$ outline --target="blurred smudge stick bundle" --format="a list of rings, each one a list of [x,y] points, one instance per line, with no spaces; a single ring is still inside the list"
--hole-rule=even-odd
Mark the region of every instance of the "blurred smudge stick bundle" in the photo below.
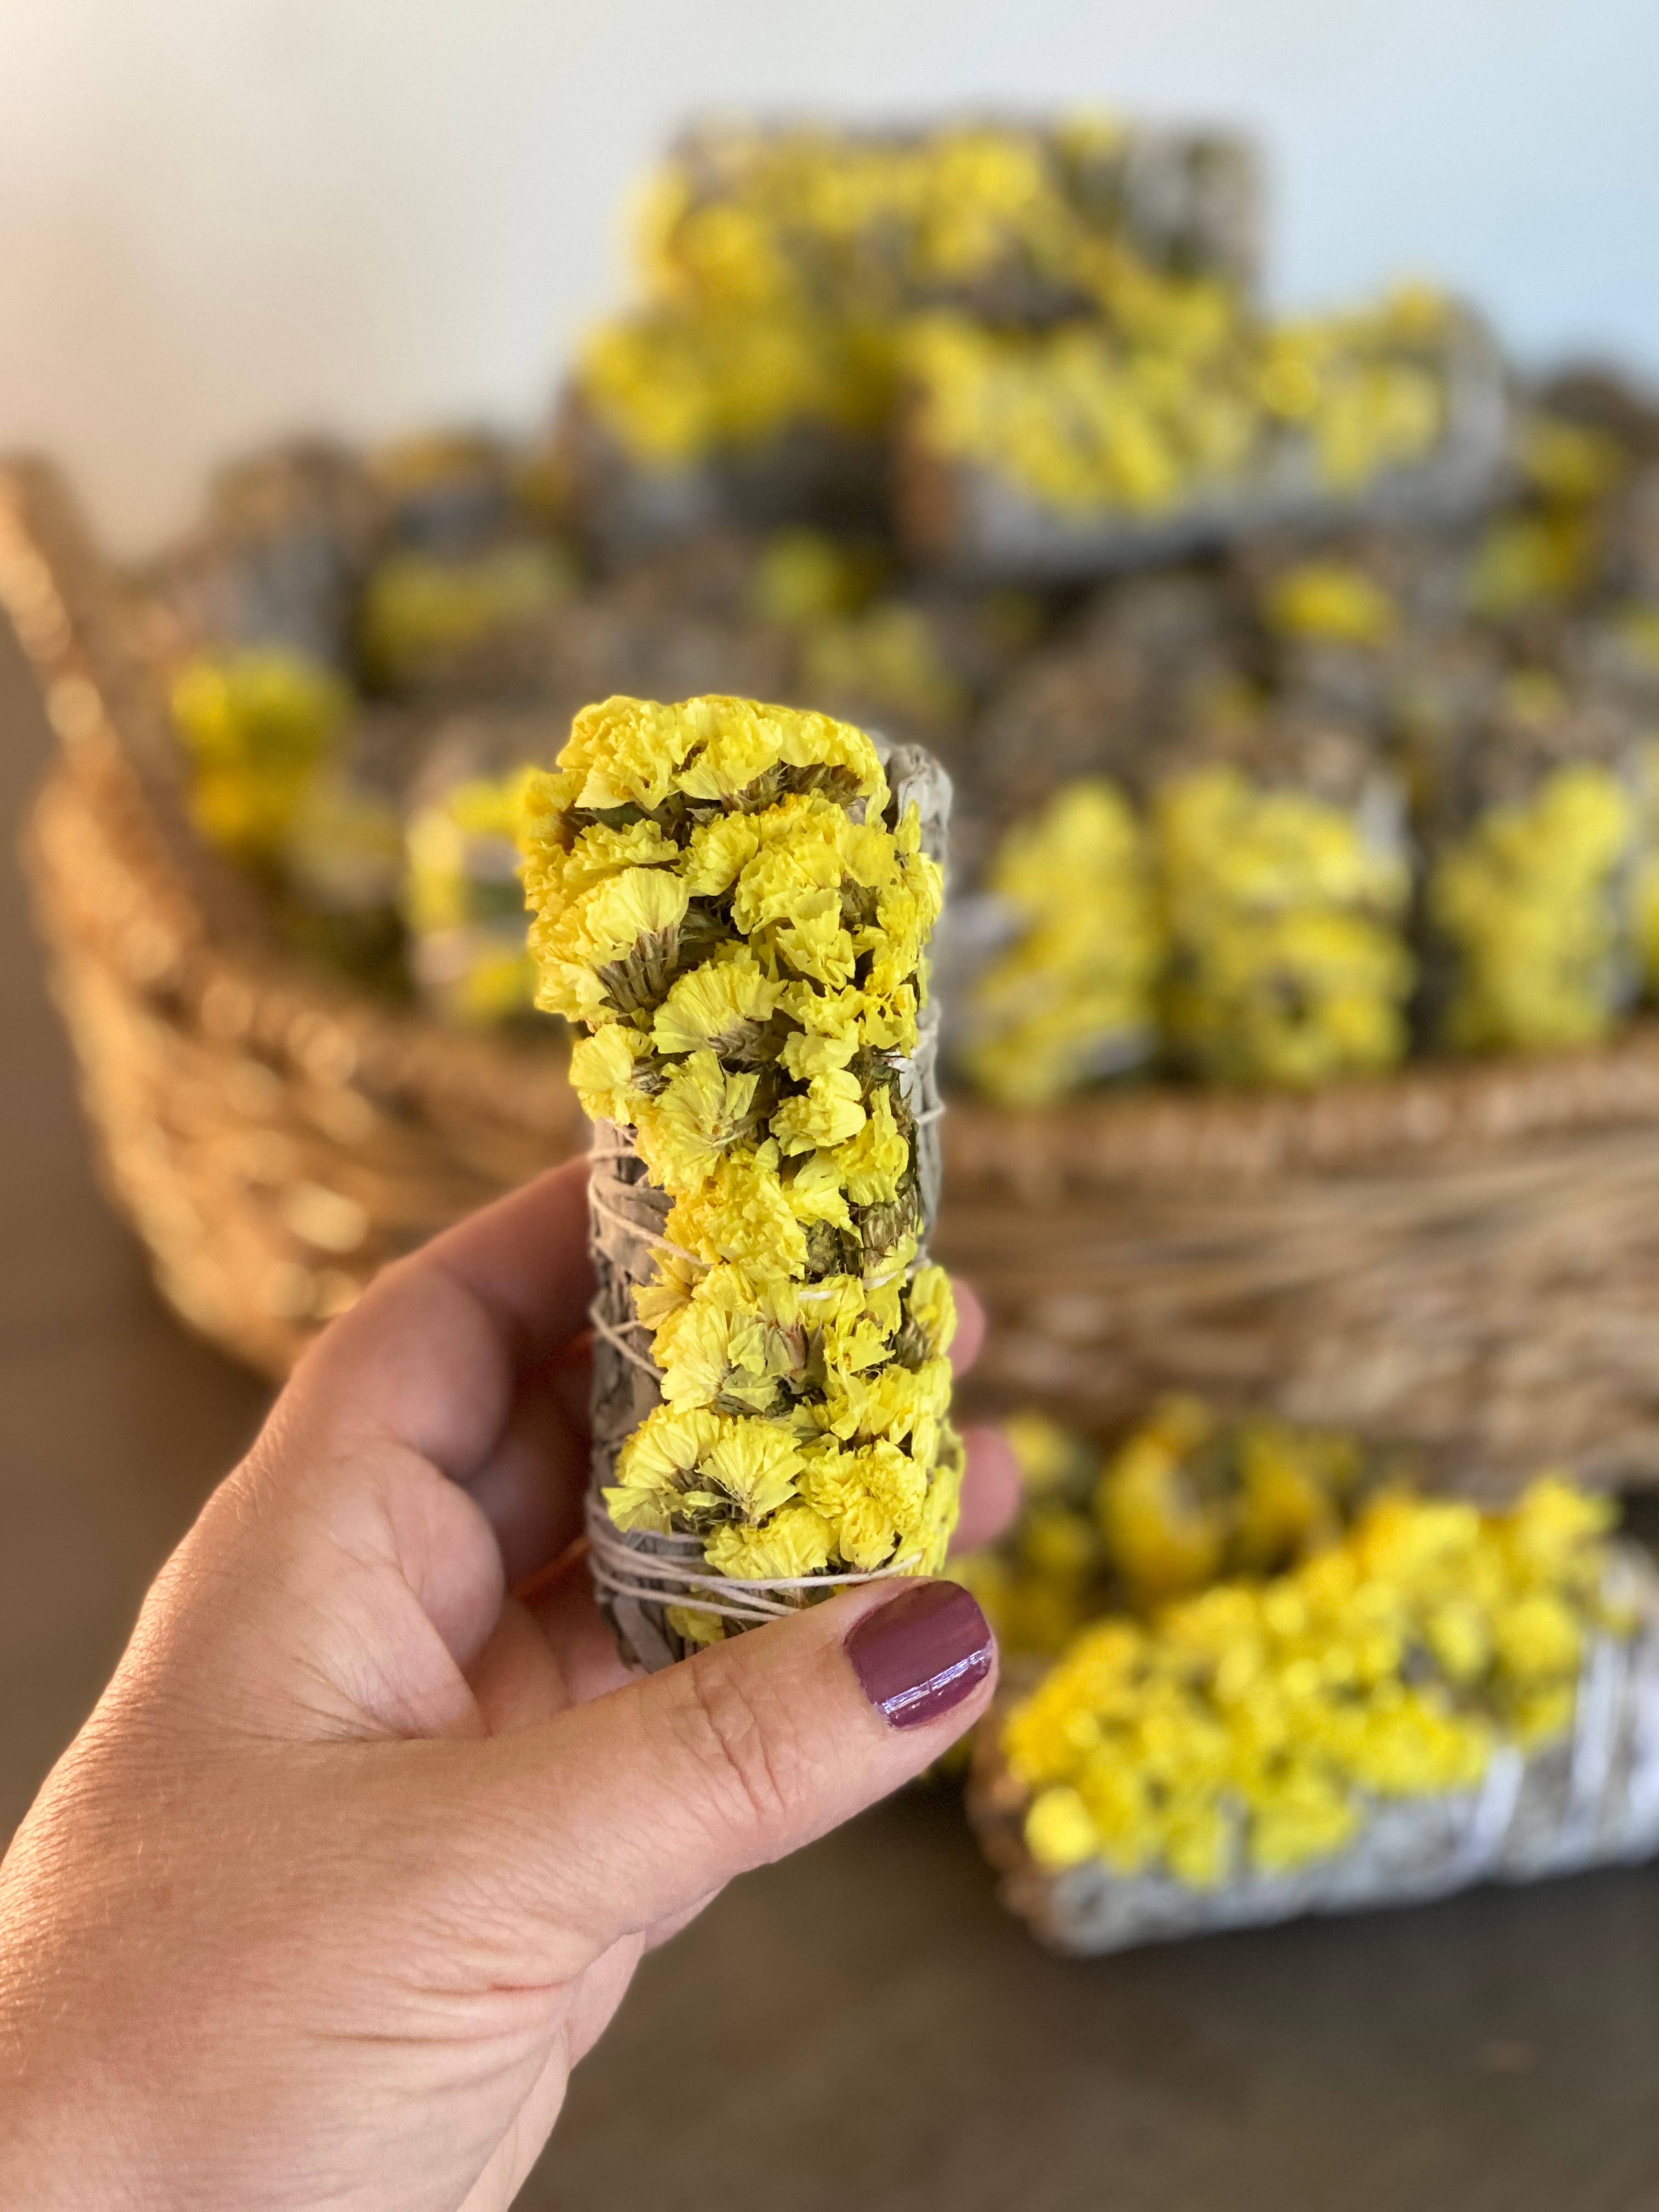
[[[1085,1954],[1305,1914],[1411,1903],[1488,1880],[1520,1881],[1650,1856],[1659,1846],[1659,1581],[1647,1552],[1608,1533],[1612,1510],[1558,1476],[1540,1476],[1499,1511],[1421,1493],[1410,1455],[1267,1418],[1229,1421],[1193,1399],[1169,1399],[1102,1457],[1084,1438],[1031,1414],[1012,1425],[1028,1487],[1024,1510],[1009,1538],[957,1567],[995,1620],[1006,1657],[1003,1696],[975,1735],[968,1809],[1010,1905],[1052,1948]]]

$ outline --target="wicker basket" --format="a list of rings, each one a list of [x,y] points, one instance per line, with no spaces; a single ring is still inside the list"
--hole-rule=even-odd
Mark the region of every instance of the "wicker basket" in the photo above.
[[[1493,1485],[1559,1456],[1608,1481],[1659,1478],[1659,1024],[1641,1024],[1602,1053],[1412,1069],[1393,1079],[1304,1096],[1144,1090],[1026,1115],[961,1103],[945,1117],[946,1196],[939,1249],[982,1290],[994,1325],[975,1389],[981,1404],[1035,1400],[1095,1425],[1116,1424],[1168,1387],[1419,1441],[1462,1478]],[[39,676],[64,757],[40,798],[27,841],[38,911],[112,1189],[151,1249],[164,1294],[198,1328],[274,1374],[386,1257],[585,1140],[557,1052],[452,1035],[359,995],[284,956],[233,875],[189,836],[173,780],[161,701],[114,573],[95,553],[58,477],[39,463],[0,467],[0,592]]]
[[[161,686],[149,677],[118,579],[97,556],[60,481],[48,467],[27,463],[0,469],[0,594],[38,676],[64,757],[39,797],[25,842],[36,908],[110,1189],[150,1249],[162,1293],[191,1324],[260,1368],[281,1375],[319,1323],[350,1303],[378,1267],[459,1215],[586,1143],[586,1127],[556,1050],[450,1035],[286,957],[236,877],[190,834],[173,776]]]

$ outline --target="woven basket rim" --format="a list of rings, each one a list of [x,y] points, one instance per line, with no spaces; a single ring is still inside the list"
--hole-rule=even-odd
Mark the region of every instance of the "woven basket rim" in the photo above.
[[[477,1087],[481,1109],[497,1118],[530,1084],[546,1114],[545,1077],[563,1085],[563,1055],[532,1041],[444,1030],[421,1012],[389,1004],[287,951],[234,869],[191,832],[170,761],[163,701],[123,617],[120,574],[99,549],[62,472],[49,459],[0,456],[0,594],[40,686],[72,776],[80,764],[121,768],[125,841],[179,933],[172,987],[195,999],[228,979],[349,1034],[366,1057],[386,1064],[444,1060],[447,1088]],[[1486,1061],[1417,1060],[1389,1076],[1299,1092],[1205,1091],[1160,1082],[1042,1109],[1003,1109],[955,1094],[944,1123],[947,1176],[958,1195],[1002,1189],[1030,1200],[1130,1183],[1208,1182],[1229,1185],[1363,1168],[1399,1155],[1437,1156],[1582,1131],[1659,1124],[1659,1018],[1641,1017],[1604,1047]],[[100,804],[94,775],[82,796]]]
[[[550,1091],[563,1092],[572,1129],[582,1120],[565,1087],[565,1056],[555,1042],[441,1030],[421,1012],[367,991],[290,951],[234,867],[192,832],[173,768],[163,697],[131,639],[119,571],[99,550],[62,472],[48,459],[0,456],[0,607],[9,612],[63,751],[41,798],[91,808],[134,873],[146,883],[168,938],[167,957],[155,963],[168,994],[198,1021],[216,994],[219,1011],[205,1018],[222,1023],[228,1000],[241,997],[269,1014],[258,1026],[276,1030],[304,1013],[319,1059],[337,1054],[344,1040],[360,1066],[381,1072],[376,1087],[391,1090],[412,1074],[453,1089],[476,1088],[482,1109],[496,1119],[534,1092],[544,1124]]]

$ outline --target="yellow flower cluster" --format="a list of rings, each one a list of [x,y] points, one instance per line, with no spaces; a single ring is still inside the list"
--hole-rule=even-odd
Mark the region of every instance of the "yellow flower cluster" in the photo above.
[[[1212,1082],[1301,1086],[1388,1070],[1407,1055],[1417,962],[1407,934],[1413,906],[1413,854],[1384,783],[1341,805],[1292,783],[1253,775],[1224,757],[1157,785],[1145,826],[1115,785],[1091,778],[1064,787],[1045,810],[1004,836],[986,883],[1021,918],[1020,935],[975,981],[957,1065],[981,1093],[1002,1105],[1054,1103],[1099,1077],[1153,1058]],[[1522,785],[1526,795],[1469,808],[1470,827],[1431,844],[1421,888],[1438,1041],[1460,1052],[1572,1049],[1608,1036],[1640,991],[1659,987],[1659,747],[1631,745],[1618,758],[1559,759],[1525,789],[1523,747],[1566,707],[1556,678],[1524,670],[1504,684],[1501,700],[1511,722],[1443,745],[1449,782],[1470,761],[1474,776]],[[1275,586],[1270,619],[1281,634],[1381,651],[1390,642],[1392,602],[1361,575],[1323,565],[1290,571]]]
[[[1141,516],[1170,511],[1196,483],[1235,479],[1247,467],[1259,422],[1247,398],[1218,368],[1227,356],[1225,326],[1191,350],[1126,348],[1108,326],[1095,322],[1063,324],[1049,333],[1026,334],[986,328],[961,317],[938,315],[916,324],[907,336],[904,366],[918,393],[913,432],[921,450],[946,462],[967,461],[995,474],[1043,504],[1066,511],[1120,510]]]
[[[947,1419],[954,1311],[943,1272],[917,1261],[922,1220],[913,1115],[900,1066],[917,1048],[928,939],[942,903],[940,870],[921,849],[915,808],[889,829],[887,780],[868,737],[823,715],[720,696],[672,706],[617,697],[579,714],[556,772],[534,775],[526,793],[523,844],[541,1004],[590,1031],[573,1052],[572,1079],[589,1115],[627,1127],[653,1183],[672,1197],[663,1256],[635,1301],[661,1375],[661,1401],[623,1446],[605,1501],[617,1528],[695,1534],[716,1572],[744,1578],[792,1579],[836,1571],[936,1571],[953,1528],[962,1454]],[[696,1638],[719,1634],[718,1618],[688,1613],[679,1625]]]
[[[1559,1480],[1541,1479],[1506,1513],[1391,1492],[1371,1500],[1346,1536],[1278,1578],[1220,1583],[1161,1609],[1148,1623],[1109,1618],[1086,1630],[1004,1723],[1000,1743],[1010,1771],[1029,1794],[1024,1831],[1034,1859],[1052,1871],[1097,1859],[1123,1876],[1157,1871],[1197,1888],[1211,1888],[1246,1870],[1284,1874],[1340,1850],[1358,1836],[1375,1801],[1467,1790],[1477,1785],[1500,1743],[1534,1749],[1571,1727],[1586,1638],[1607,1626],[1600,1600],[1610,1508]]]
[[[517,839],[529,769],[504,777],[469,776],[450,785],[411,809],[405,829],[404,919],[410,933],[411,965],[425,1000],[447,1020],[461,1027],[491,1027],[529,1013],[535,1001],[537,970],[525,942],[523,894],[518,871]]]
[[[1399,628],[1399,611],[1393,598],[1360,567],[1332,559],[1297,563],[1278,574],[1263,595],[1262,617],[1269,630],[1284,636],[1322,641],[1364,648],[1386,645]]]
[[[1116,785],[1086,778],[1065,787],[1040,814],[1006,835],[989,868],[987,886],[1021,919],[1020,935],[976,980],[967,1011],[969,1040],[957,1054],[963,1071],[984,1095],[1006,1106],[1053,1103],[1095,1078],[1145,1062],[1161,1042],[1176,1065],[1214,1081],[1304,1085],[1395,1065],[1408,1045],[1406,1006],[1416,973],[1402,931],[1411,885],[1406,853],[1384,844],[1358,811],[1290,786],[1260,783],[1228,763],[1174,775],[1159,788],[1146,826]]]
[[[1192,1397],[1172,1396],[1157,1403],[1130,1434],[1103,1456],[1088,1439],[1032,1411],[1013,1414],[1005,1424],[1021,1467],[1024,1499],[1012,1532],[994,1547],[957,1561],[954,1571],[980,1597],[1006,1655],[1054,1657],[1085,1624],[1123,1606],[1141,1613],[1228,1576],[1274,1573],[1335,1540],[1362,1497],[1395,1472],[1395,1458],[1364,1449],[1353,1437],[1259,1415],[1229,1420]]]
[[[760,446],[802,422],[866,436],[888,426],[900,389],[913,315],[937,302],[961,300],[1011,319],[1048,320],[1057,307],[1106,313],[1146,337],[1188,349],[1230,326],[1237,315],[1236,272],[1168,275],[1151,266],[1127,238],[1121,171],[1128,141],[1120,126],[1084,118],[1052,131],[971,123],[910,135],[733,129],[701,135],[690,152],[661,168],[642,194],[638,258],[647,305],[598,327],[580,361],[575,388],[630,455],[647,467],[679,467],[723,450]],[[1225,264],[1228,248],[1188,239],[1188,256]]]
[[[453,653],[477,643],[492,634],[539,615],[567,595],[574,581],[568,565],[550,544],[511,542],[464,556],[441,556],[409,547],[386,555],[372,570],[366,583],[360,617],[359,646],[366,673],[376,683],[398,685],[418,679]]]
[[[1466,587],[1470,611],[1480,616],[1500,620],[1534,607],[1559,605],[1576,597],[1591,578],[1595,550],[1592,519],[1576,507],[1533,512],[1510,512],[1493,520],[1484,533],[1470,562]]]
[[[1302,432],[1310,442],[1320,480],[1334,490],[1355,492],[1387,469],[1420,463],[1439,443],[1446,422],[1446,349],[1454,328],[1454,314],[1445,297],[1430,286],[1413,284],[1400,288],[1373,307],[1343,314],[1292,320],[1268,330],[1249,371],[1256,399],[1274,424]]]
[[[1622,1007],[1619,956],[1625,933],[1620,879],[1631,856],[1638,813],[1632,794],[1609,769],[1582,761],[1559,768],[1545,776],[1528,799],[1492,806],[1436,862],[1429,884],[1430,917],[1454,951],[1456,972],[1444,1019],[1447,1041],[1465,1050],[1569,1048],[1607,1036]]]
[[[1286,441],[1306,447],[1317,482],[1334,494],[1358,492],[1389,468],[1424,462],[1439,445],[1446,423],[1445,372],[1436,354],[1449,325],[1444,306],[1413,293],[1376,311],[1257,331],[1239,320],[1226,294],[1214,286],[1144,273],[1115,294],[1110,320],[1063,323],[1045,332],[1004,332],[948,315],[919,320],[906,336],[903,363],[919,393],[913,422],[921,447],[944,461],[973,463],[1055,510],[1152,516],[1172,511],[1199,491],[1248,484],[1267,468]]]
[[[931,609],[882,592],[890,574],[890,558],[876,541],[835,538],[822,532],[794,527],[772,533],[760,549],[748,599],[755,617],[793,632],[796,645],[796,684],[801,698],[840,717],[872,720],[886,727],[938,736],[961,725],[970,709],[970,692],[954,668]],[[1020,608],[1003,600],[986,610],[990,625],[1017,635]]]
[[[865,611],[884,580],[890,564],[882,548],[873,542],[856,543],[811,528],[794,527],[772,532],[761,547],[749,598],[756,617],[793,629],[855,617]]]
[[[1217,197],[1194,182],[1206,161],[1240,160],[1236,149],[1171,141],[1148,152],[1170,171],[1163,186],[1134,167],[1132,136],[1111,121],[1083,118],[1048,128],[964,122],[912,134],[730,128],[696,135],[647,187],[638,240],[645,305],[596,331],[578,368],[576,392],[640,467],[663,470],[772,443],[803,423],[867,439],[893,428],[902,395],[906,450],[945,465],[967,463],[1064,516],[1158,517],[1204,495],[1303,477],[1337,496],[1361,492],[1388,470],[1425,462],[1447,430],[1449,360],[1459,343],[1456,318],[1438,294],[1411,287],[1364,311],[1267,325],[1250,308],[1243,225],[1216,217]]]
[[[385,957],[392,951],[398,891],[404,869],[404,824],[393,795],[353,773],[348,763],[324,763],[306,785],[283,836],[280,855],[284,879],[298,910],[290,921],[303,923],[301,937],[338,965],[352,966],[350,932],[329,927],[364,922],[374,916]]]
[[[1533,495],[1551,504],[1586,507],[1603,499],[1614,489],[1631,467],[1629,448],[1610,431],[1542,410],[1530,412],[1520,424],[1517,435],[1518,458],[1523,480]]]
[[[1626,471],[1629,457],[1619,441],[1605,432],[1539,412],[1526,418],[1519,428],[1517,459],[1525,495],[1488,524],[1476,548],[1464,583],[1468,604],[1475,615],[1500,621],[1539,608],[1559,607],[1578,598],[1595,580],[1600,549],[1601,507]]]
[[[280,647],[264,647],[221,655],[203,655],[184,665],[174,678],[170,696],[173,724],[192,764],[190,806],[192,821],[204,836],[240,859],[270,862],[280,851],[309,786],[339,741],[351,713],[351,694],[332,671],[300,653]]]
[[[1367,1474],[1375,1473],[1357,1438],[1341,1432],[1293,1425],[1272,1415],[1256,1415],[1226,1424],[1198,1399],[1176,1395],[1164,1400],[1104,1463],[1094,1508],[1115,1571],[1132,1605],[1143,1607],[1191,1593],[1224,1576],[1268,1573],[1334,1539]]]
[[[1091,1501],[1099,1474],[1099,1452],[1087,1439],[1032,1409],[1006,1415],[1002,1425],[1018,1462],[1023,1497],[1014,1522],[995,1545],[960,1555],[951,1563],[951,1574],[971,1590],[985,1612],[1006,1659],[1056,1656],[1080,1629],[1111,1603],[1111,1583]]]
[[[907,725],[935,732],[959,722],[968,708],[967,693],[947,664],[924,614],[915,607],[890,600],[854,615],[828,617],[805,623],[800,629],[799,680],[808,696],[828,702],[860,701],[875,714],[899,715]]]
[[[1087,1079],[1134,1065],[1149,1055],[1156,1031],[1156,989],[1164,951],[1146,836],[1121,791],[1102,778],[1067,785],[1036,817],[1010,832],[993,861],[987,886],[1018,920],[1019,935],[976,979],[966,1015],[970,1040],[960,1055],[963,1070],[984,1095],[1006,1106],[1042,1105],[1065,1096]]]
[[[690,312],[668,306],[625,314],[599,325],[587,337],[576,367],[576,387],[592,412],[636,461],[662,469],[688,465],[712,453],[763,445],[799,423],[822,425],[853,435],[878,428],[890,408],[895,389],[892,343],[882,333],[789,310]]]
[[[1078,306],[1112,290],[1127,225],[1122,172],[1132,134],[1112,118],[1079,115],[1048,129],[968,120],[912,133],[845,133],[810,127],[763,130],[736,126],[700,135],[684,157],[669,161],[647,186],[639,211],[638,252],[647,281],[659,295],[692,305],[753,310],[816,307],[887,321],[938,295],[966,293],[990,307]],[[1230,258],[1224,240],[1188,238],[1186,254],[1208,268]]]
[[[1219,764],[1171,779],[1157,797],[1152,825],[1172,960],[1164,1004],[1168,1040],[1176,1059],[1205,1076],[1224,1081],[1311,1085],[1343,1073],[1382,1071],[1402,1059],[1408,1042],[1405,1008],[1415,971],[1401,929],[1411,889],[1406,856],[1370,836],[1359,813],[1294,788],[1259,787],[1236,768]]]
[[[1659,739],[1650,738],[1637,746],[1633,764],[1640,799],[1641,849],[1634,876],[1632,902],[1635,953],[1645,997],[1650,1001],[1659,999]],[[1656,679],[1659,679],[1659,608],[1646,616],[1647,639],[1642,640],[1639,629],[1627,615],[1621,627],[1627,632],[1638,629],[1635,649],[1649,655]]]

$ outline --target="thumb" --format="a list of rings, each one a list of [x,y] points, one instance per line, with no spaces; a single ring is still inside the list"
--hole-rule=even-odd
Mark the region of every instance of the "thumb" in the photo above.
[[[987,1706],[996,1672],[996,1644],[981,1610],[966,1590],[945,1580],[866,1587],[715,1645],[661,1673],[640,1679],[542,1725],[466,1748],[489,1772],[469,1794],[472,1838],[493,1838],[491,1887],[499,1900],[506,1875],[519,1913],[547,1939],[549,1978],[575,1972],[620,1938],[686,1913],[738,1873],[784,1856],[887,1794],[932,1762]]]

